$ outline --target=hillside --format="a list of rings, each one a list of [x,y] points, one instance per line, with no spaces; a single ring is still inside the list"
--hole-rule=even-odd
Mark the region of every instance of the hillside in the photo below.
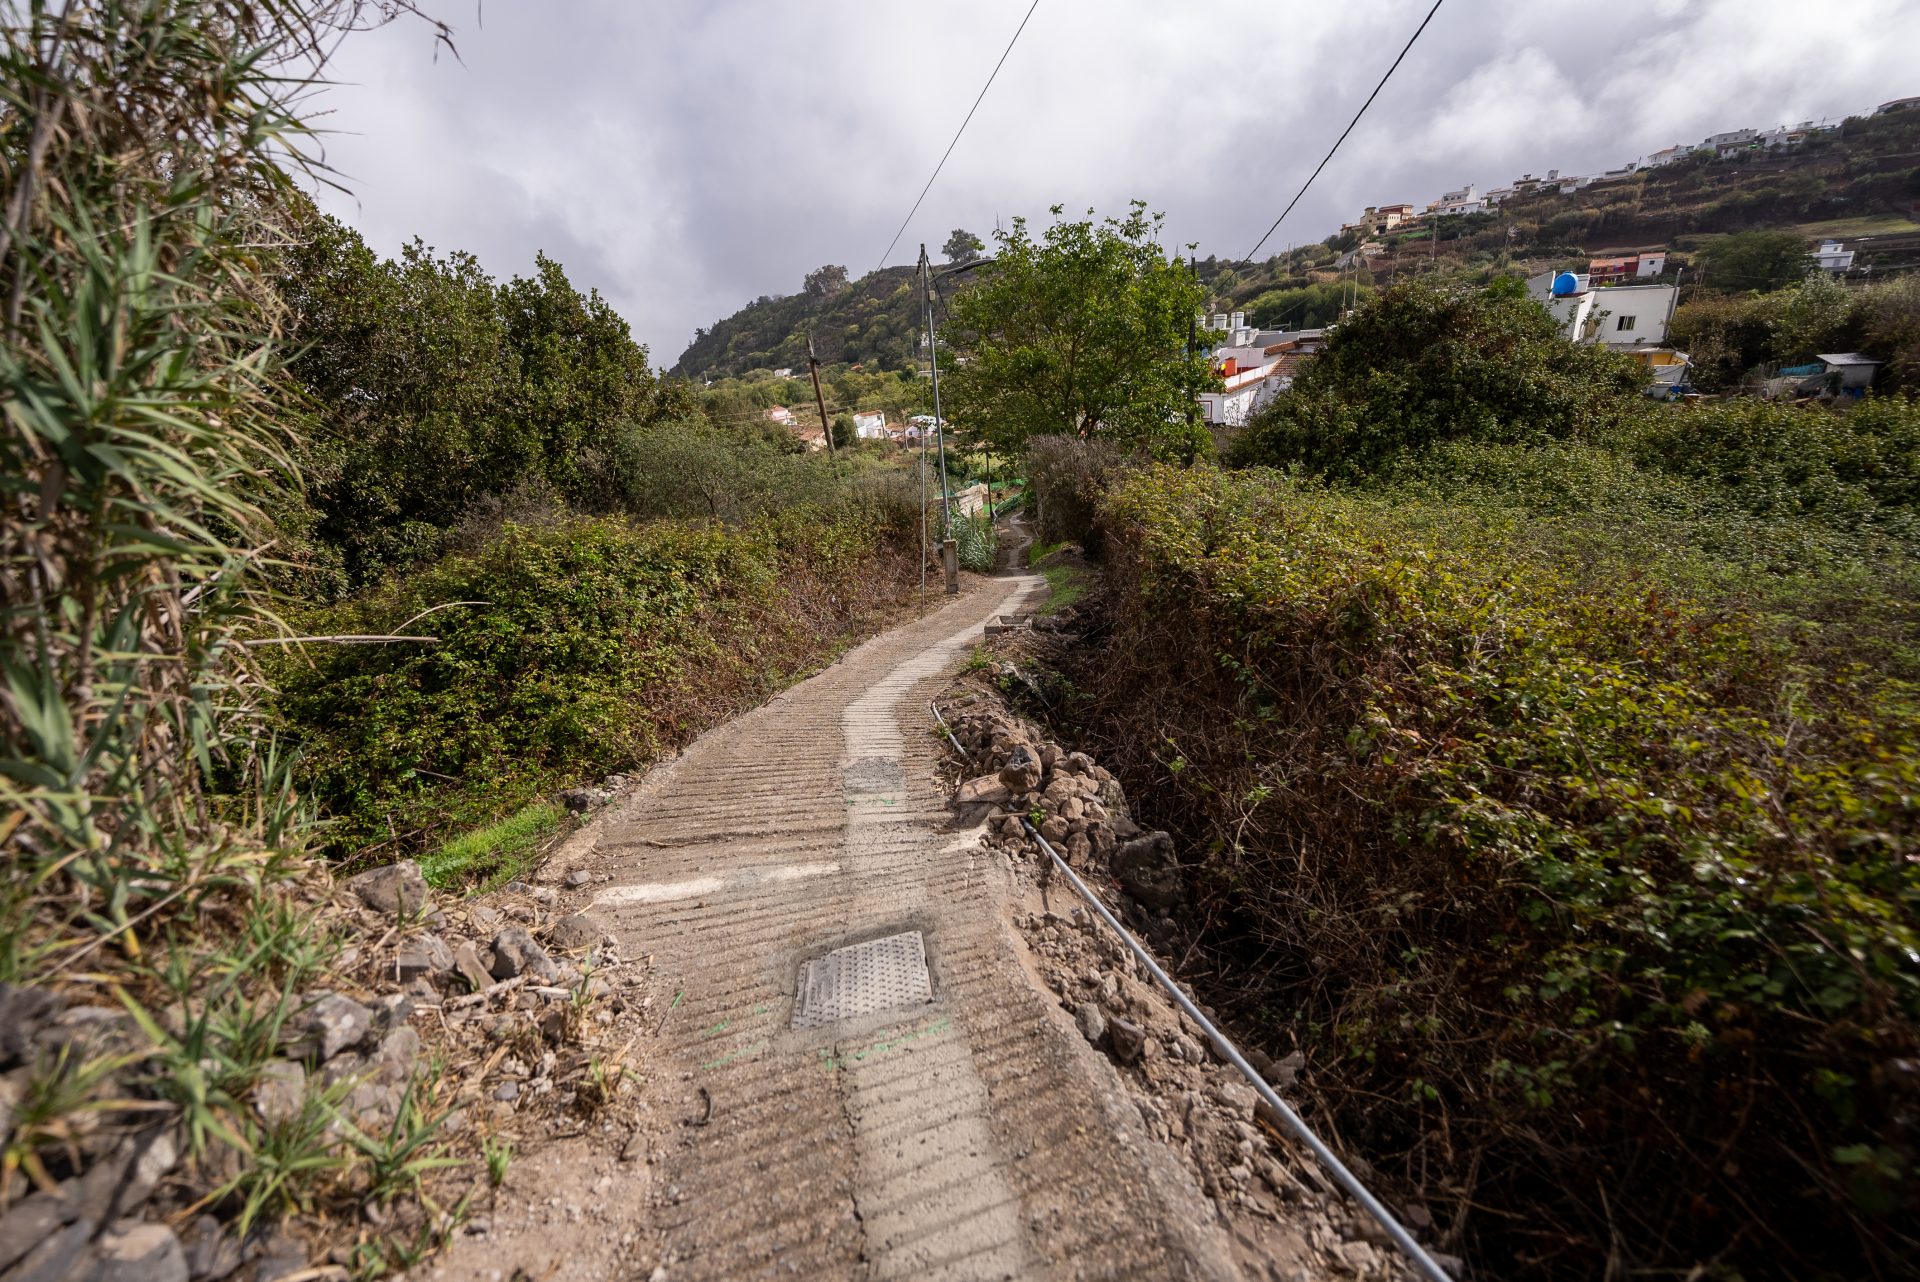
[[[887,267],[849,283],[834,280],[792,296],[763,296],[708,329],[701,329],[670,371],[677,375],[707,379],[739,375],[752,370],[806,366],[808,334],[811,330],[817,356],[826,364],[861,364],[884,369],[911,371],[921,324],[920,299],[913,266]]]
[[[1341,280],[1380,285],[1400,277],[1446,270],[1483,280],[1517,271],[1524,273],[1610,250],[1662,244],[1681,251],[1696,250],[1717,235],[1757,229],[1792,229],[1805,235],[1846,237],[1919,231],[1913,218],[1920,201],[1920,110],[1850,118],[1833,134],[1815,136],[1796,150],[1715,159],[1704,153],[1568,193],[1542,188],[1517,194],[1495,210],[1443,219],[1437,246],[1424,223],[1381,237],[1385,252],[1368,260],[1358,272],[1340,273],[1336,259],[1354,243],[1336,236],[1257,263],[1209,258],[1200,261],[1200,276],[1215,292],[1213,307],[1248,310],[1254,324],[1303,326],[1323,323],[1337,313]],[[1912,264],[1910,252],[1896,262],[1876,262],[1876,271]]]

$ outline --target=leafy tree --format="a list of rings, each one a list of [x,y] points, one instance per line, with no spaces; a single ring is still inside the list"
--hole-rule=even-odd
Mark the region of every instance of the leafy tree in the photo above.
[[[857,436],[855,423],[851,415],[843,413],[834,417],[831,421],[831,428],[833,443],[838,448],[848,448],[855,444]]]
[[[821,267],[807,274],[804,279],[804,289],[807,295],[815,297],[822,297],[840,292],[848,285],[848,273],[844,266],[828,264]]]
[[[1336,329],[1326,348],[1234,443],[1233,459],[1241,464],[1293,465],[1349,481],[1380,470],[1401,455],[1454,439],[1521,444],[1610,428],[1637,404],[1642,378],[1631,360],[1596,346],[1569,343],[1547,310],[1509,288],[1465,290],[1418,282],[1393,286]]]
[[[777,437],[759,430],[721,427],[696,417],[633,430],[620,443],[624,506],[636,515],[651,517],[693,517],[738,523],[798,502],[829,499],[832,479],[823,465],[785,448],[792,435],[781,430]]]
[[[1879,379],[1879,387],[1920,389],[1920,276],[1909,275],[1877,283],[1865,291],[1859,306],[1862,349],[1888,362]]]
[[[1257,327],[1298,329],[1324,327],[1337,321],[1348,300],[1348,287],[1343,282],[1318,282],[1292,287],[1269,290],[1255,297],[1247,306],[1249,321]],[[1374,292],[1370,287],[1360,287],[1359,301],[1370,299]]]
[[[1729,234],[1702,250],[1706,265],[1706,280],[1719,289],[1736,292],[1774,290],[1805,278],[1810,268],[1806,241],[1796,233],[1781,231],[1752,231]]]
[[[440,254],[416,240],[394,261],[381,261],[352,230],[306,206],[278,286],[293,315],[291,374],[316,409],[321,428],[301,458],[316,538],[342,556],[348,580],[357,585],[439,549],[443,535],[479,500],[537,482],[579,507],[599,508],[620,501],[619,446],[631,427],[691,413],[692,397],[684,386],[655,379],[624,321],[596,294],[580,295],[558,264],[541,255],[533,277],[498,285],[469,253]]]
[[[1204,430],[1188,427],[1187,416],[1199,392],[1217,384],[1203,357],[1185,351],[1190,321],[1203,299],[1183,260],[1167,258],[1157,240],[1162,220],[1136,201],[1125,219],[1056,221],[1036,240],[1023,218],[996,236],[999,254],[980,282],[951,299],[944,337],[957,357],[947,374],[947,412],[961,431],[985,440],[1001,455],[1018,453],[1031,434],[1058,434],[1107,439],[1163,457],[1190,458],[1208,449]]]
[[[1818,353],[1851,349],[1857,342],[1858,326],[1855,320],[1855,299],[1845,286],[1822,273],[1810,276],[1794,288],[1773,297],[1773,352],[1776,360],[1798,363],[1810,360]]]
[[[985,247],[984,242],[971,232],[956,227],[943,246],[943,252],[948,262],[957,264],[973,261]]]

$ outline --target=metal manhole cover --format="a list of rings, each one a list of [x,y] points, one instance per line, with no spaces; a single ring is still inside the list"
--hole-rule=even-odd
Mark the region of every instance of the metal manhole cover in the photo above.
[[[922,932],[911,931],[840,948],[802,964],[792,1022],[793,1029],[814,1028],[862,1015],[924,1004],[933,1000]]]

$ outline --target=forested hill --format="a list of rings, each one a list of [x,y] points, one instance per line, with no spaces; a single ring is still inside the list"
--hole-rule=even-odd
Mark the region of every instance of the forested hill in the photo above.
[[[806,366],[808,331],[812,332],[817,356],[825,363],[864,364],[877,369],[912,370],[921,324],[920,294],[914,285],[915,269],[909,266],[883,268],[849,284],[844,268],[823,268],[809,275],[802,293],[783,297],[763,296],[708,329],[697,329],[693,343],[684,351],[671,372],[691,378],[715,378],[738,375],[755,369]]]

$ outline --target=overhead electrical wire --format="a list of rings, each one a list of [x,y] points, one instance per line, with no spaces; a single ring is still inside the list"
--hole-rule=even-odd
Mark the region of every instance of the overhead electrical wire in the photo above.
[[[1374,101],[1440,8],[1443,0],[1436,0],[1392,64],[1329,151],[1278,217],[1246,256],[1245,261],[1251,261],[1305,194]]]
[[[937,178],[1011,51],[1039,4],[1039,0],[1034,0],[997,63],[916,201],[880,258],[875,270],[884,267],[886,258],[890,255]]]

